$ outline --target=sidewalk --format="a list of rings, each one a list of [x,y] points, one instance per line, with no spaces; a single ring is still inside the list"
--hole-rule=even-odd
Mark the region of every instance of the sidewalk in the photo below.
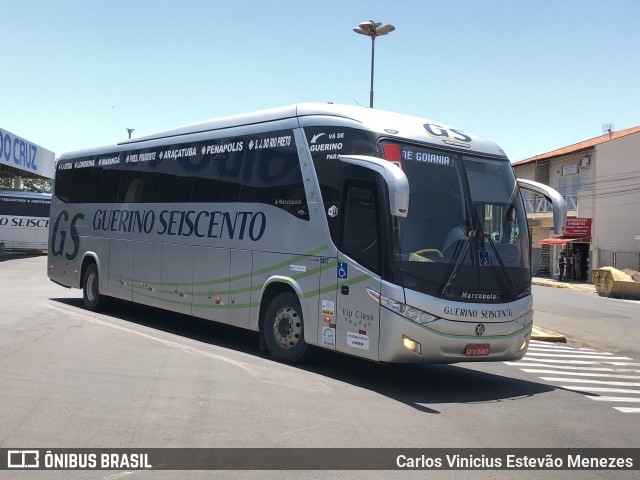
[[[596,293],[596,289],[594,285],[590,283],[586,282],[580,282],[572,280],[564,280],[561,282],[556,279],[558,278],[548,277],[532,277],[532,284],[537,285],[546,286],[556,288],[566,288],[576,290]]]

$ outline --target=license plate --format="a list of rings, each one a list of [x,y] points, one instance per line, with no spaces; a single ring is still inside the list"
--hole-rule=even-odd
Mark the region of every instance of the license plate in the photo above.
[[[490,344],[468,344],[465,349],[465,356],[488,356],[490,352]]]

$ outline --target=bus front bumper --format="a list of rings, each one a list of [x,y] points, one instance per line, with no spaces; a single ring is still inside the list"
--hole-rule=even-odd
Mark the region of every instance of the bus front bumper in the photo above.
[[[458,322],[441,319],[438,326],[420,325],[383,308],[381,312],[379,354],[380,362],[399,363],[446,363],[492,361],[506,361],[519,360],[525,355],[530,341],[533,322],[524,326],[514,321],[486,324],[479,322]],[[461,335],[441,332],[456,330],[461,323],[467,323],[467,329],[475,330],[476,335]],[[487,330],[499,330],[501,334],[496,335]]]

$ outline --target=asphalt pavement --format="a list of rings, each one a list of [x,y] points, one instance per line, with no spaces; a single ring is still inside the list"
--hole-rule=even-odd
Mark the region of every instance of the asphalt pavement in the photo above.
[[[563,280],[562,282],[555,278],[551,277],[532,277],[532,284],[535,285],[557,288],[564,288],[596,294],[596,289],[593,284],[571,280]],[[564,334],[546,329],[546,328],[534,325],[531,338],[534,340],[538,340],[552,342],[559,342],[566,343],[567,340]]]

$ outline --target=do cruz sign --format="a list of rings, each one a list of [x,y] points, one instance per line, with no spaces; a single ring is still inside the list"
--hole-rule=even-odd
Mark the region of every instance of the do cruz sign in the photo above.
[[[0,127],[0,164],[11,167],[47,178],[54,178],[55,166],[55,154]]]

